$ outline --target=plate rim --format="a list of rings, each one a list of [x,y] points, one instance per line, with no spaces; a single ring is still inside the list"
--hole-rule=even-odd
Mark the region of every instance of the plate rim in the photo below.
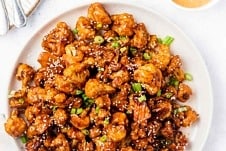
[[[211,107],[208,113],[209,117],[208,125],[206,125],[205,129],[207,129],[202,142],[203,143],[199,145],[201,150],[203,149],[206,142],[210,133],[210,128],[212,123],[213,115],[213,108],[214,110],[213,102],[214,98],[213,97],[213,89],[210,77],[210,73],[209,72],[205,61],[199,51],[199,50],[191,38],[187,35],[185,33],[179,26],[163,14],[153,9],[153,7],[148,7],[143,4],[138,3],[137,4],[135,0],[126,1],[128,0],[123,1],[117,0],[113,1],[103,0],[99,0],[93,1],[94,0],[90,0],[79,3],[75,6],[67,9],[58,14],[54,17],[52,17],[41,25],[38,29],[33,32],[35,33],[31,35],[21,48],[21,50],[18,54],[18,56],[16,60],[14,60],[10,74],[10,77],[8,77],[8,81],[7,90],[9,90],[11,83],[10,81],[14,76],[15,69],[18,64],[20,58],[23,53],[23,52],[28,45],[28,43],[34,39],[38,33],[40,33],[44,28],[49,26],[49,24],[56,24],[56,22],[53,22],[58,18],[60,18],[66,14],[76,9],[90,5],[90,4],[95,2],[99,2],[103,4],[118,4],[131,5],[138,8],[143,9],[150,12],[159,17],[178,30],[189,44],[190,45],[195,49],[194,53],[198,56],[200,62],[204,68],[205,73],[206,77],[209,80],[205,82],[210,86],[208,88],[211,93],[210,96],[209,106]],[[8,108],[6,115],[7,118],[9,114],[9,110]],[[5,99],[8,100],[8,97]]]

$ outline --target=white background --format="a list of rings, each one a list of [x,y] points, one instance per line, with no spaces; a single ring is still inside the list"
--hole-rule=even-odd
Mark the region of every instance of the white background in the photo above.
[[[138,3],[149,7],[170,19],[171,21],[175,23],[185,32],[198,48],[207,66],[210,76],[213,88],[214,100],[214,107],[213,118],[209,136],[204,148],[203,151],[225,151],[226,147],[226,52],[226,0],[221,0],[214,6],[206,10],[192,12],[179,9],[169,3],[169,0],[137,0]],[[42,0],[40,4],[33,14],[29,17],[27,26],[20,29],[13,29],[3,36],[0,36],[0,96],[4,92],[7,87],[6,79],[5,81],[4,78],[10,76],[10,70],[13,66],[12,62],[16,59],[20,51],[32,35],[52,18],[71,8],[75,7],[77,4],[83,2],[76,0]],[[2,126],[1,122],[0,133],[0,150],[8,151],[12,151],[16,150],[12,139],[4,136]],[[5,100],[0,100],[0,105],[4,103]]]

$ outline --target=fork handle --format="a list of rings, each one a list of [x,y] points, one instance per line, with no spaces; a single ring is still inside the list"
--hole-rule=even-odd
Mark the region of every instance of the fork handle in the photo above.
[[[8,14],[6,9],[5,4],[3,0],[0,0],[0,35],[2,35],[6,34],[9,29],[9,21]]]
[[[25,26],[27,21],[27,19],[22,7],[19,1],[17,0],[12,0],[13,16],[13,24],[17,27],[19,28]]]

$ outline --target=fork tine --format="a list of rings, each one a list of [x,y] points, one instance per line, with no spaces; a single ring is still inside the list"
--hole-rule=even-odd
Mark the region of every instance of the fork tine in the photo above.
[[[27,22],[27,18],[24,12],[19,0],[12,0],[13,12],[13,24],[17,27],[19,28],[25,26]]]
[[[9,20],[7,11],[5,5],[4,0],[0,0],[0,35],[2,35],[6,34],[9,29]]]

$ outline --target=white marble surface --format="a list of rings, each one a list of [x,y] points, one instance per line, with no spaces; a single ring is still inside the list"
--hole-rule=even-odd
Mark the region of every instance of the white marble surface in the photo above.
[[[226,147],[226,92],[225,94],[226,86],[226,72],[225,68],[226,64],[226,12],[226,0],[221,0],[215,5],[209,9],[195,12],[181,10],[169,4],[169,0],[137,0],[138,3],[149,7],[167,17],[181,28],[192,40],[198,48],[202,56],[206,63],[210,76],[213,88],[214,98],[214,106],[213,119],[208,139],[204,147],[203,151],[224,151]],[[13,65],[12,63],[16,58],[25,44],[34,33],[52,18],[68,9],[83,1],[77,0],[42,0],[39,6],[32,15],[28,18],[28,22],[27,26],[20,29],[13,29],[3,36],[0,36],[0,77],[1,81],[0,94],[0,98],[1,104],[4,104],[3,92],[7,87],[7,83],[4,79],[10,77],[10,69]],[[17,150],[15,145],[10,137],[2,137],[5,135],[1,126],[0,129],[0,150],[9,151]],[[5,112],[3,108],[0,112]]]

